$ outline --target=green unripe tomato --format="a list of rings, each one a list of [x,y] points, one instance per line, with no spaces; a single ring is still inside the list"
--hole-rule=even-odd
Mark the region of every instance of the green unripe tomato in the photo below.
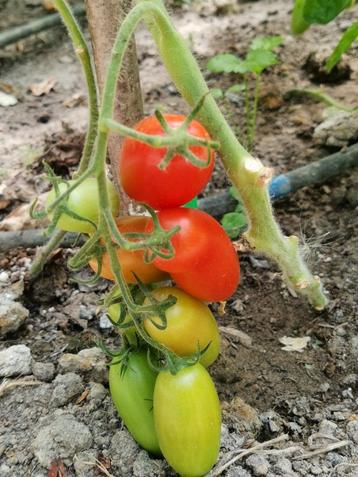
[[[137,343],[136,332],[136,328],[130,316],[127,314],[124,320],[123,324],[127,324],[132,323],[132,326],[130,326],[123,328],[116,328],[124,335],[125,335],[128,340],[130,344],[136,345]],[[108,313],[113,322],[118,322],[120,314],[120,305],[116,303],[114,303],[108,307]]]
[[[76,214],[97,224],[99,217],[99,208],[98,185],[95,178],[89,178],[84,181],[75,189],[70,194],[67,201],[67,207]],[[90,234],[95,231],[94,226],[86,220],[81,220],[74,218],[67,214],[63,213],[57,223],[56,227],[65,231]],[[117,215],[119,210],[119,199],[113,184],[107,179],[107,184],[111,208],[113,215]],[[47,209],[55,200],[56,196],[54,189],[52,189],[47,196],[46,205]],[[61,194],[66,191],[67,187],[66,183],[59,183],[59,190]],[[74,181],[69,181],[70,187]],[[53,212],[50,212],[50,219],[53,215]]]
[[[221,422],[221,413],[219,399],[213,382],[209,374],[201,364],[197,364],[181,369],[177,374],[173,375],[168,371],[160,372],[155,385],[153,406],[155,426],[161,450],[168,463],[182,476],[189,477],[199,477],[207,474],[217,460],[220,446]]]
[[[109,375],[109,384],[111,396],[118,412],[125,425],[136,441],[146,450],[154,454],[160,454],[160,449],[154,425],[153,408],[153,395],[157,374],[149,365],[147,359],[147,355],[145,350],[131,351],[124,371],[122,363],[115,364],[110,366]]]

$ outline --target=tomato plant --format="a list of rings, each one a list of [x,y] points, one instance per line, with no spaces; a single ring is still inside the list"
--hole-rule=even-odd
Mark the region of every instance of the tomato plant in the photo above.
[[[165,169],[160,169],[160,163],[164,160],[167,150],[163,148],[156,148],[128,136],[124,141],[121,151],[119,165],[119,174],[121,183],[125,191],[131,198],[149,205],[156,209],[168,208],[182,205],[194,198],[205,186],[209,180],[214,166],[214,152],[210,152],[210,164],[206,167],[198,167],[190,163],[186,158],[179,154],[174,155]],[[136,131],[152,135],[164,135],[163,127],[155,116],[150,116],[139,122],[135,127]],[[193,136],[202,139],[209,139],[209,135],[203,126],[198,121],[193,120],[186,131]],[[185,116],[177,114],[167,114],[163,116],[170,128],[179,128],[185,120]],[[192,145],[188,148],[204,165],[208,158],[208,148],[201,146]]]
[[[161,450],[168,463],[181,475],[188,477],[198,477],[207,473],[217,460],[220,444],[221,416],[219,399],[213,382],[208,373],[201,364],[197,364],[181,369],[177,374],[173,375],[168,371],[160,372],[155,385],[154,394],[154,416],[155,426]]]
[[[116,408],[125,425],[138,443],[147,450],[155,454],[160,454],[160,449],[154,425],[153,412],[153,394],[157,374],[148,364],[146,350],[140,350],[138,351],[131,351],[125,361],[110,366],[109,375],[109,380],[110,392]]]
[[[170,273],[177,285],[185,291],[200,300],[211,301],[225,300],[234,293],[238,285],[240,276],[240,270],[238,257],[231,241],[223,228],[214,218],[202,211],[198,210],[182,208],[175,208],[158,211],[158,219],[163,228],[168,229],[176,225],[180,225],[180,230],[172,237],[172,244],[176,254],[170,259],[157,258],[153,261],[157,267]],[[147,230],[151,230],[152,224],[148,223]]]
[[[144,327],[150,336],[180,356],[188,356],[198,351],[198,347],[202,351],[209,343],[209,347],[205,352],[199,361],[205,366],[210,366],[216,359],[220,350],[220,337],[216,321],[208,306],[179,289],[171,287],[156,288],[151,294],[157,300],[161,301],[169,296],[173,296],[177,299],[176,303],[166,310],[167,325],[165,329],[159,329],[155,324],[161,324],[159,317],[155,317],[147,318],[144,322]],[[143,303],[149,303],[148,299]]]
[[[98,222],[99,212],[98,184],[95,178],[88,178],[81,183],[70,193],[65,206],[74,214],[80,217],[71,216],[65,212],[61,214],[56,226],[60,229],[65,231],[83,233],[93,233]],[[117,215],[119,208],[119,199],[113,184],[107,180],[107,184],[112,214]],[[52,189],[47,196],[47,209],[56,199],[55,189]],[[69,181],[67,186],[65,183],[58,183],[59,193],[61,194],[65,192],[68,186],[72,185],[74,181]]]
[[[148,283],[161,281],[167,277],[165,273],[157,268],[153,263],[146,263],[144,260],[144,254],[142,250],[131,251],[121,248],[117,248],[116,252],[122,271],[124,278],[127,283],[133,284],[137,283],[134,273],[138,276],[143,283]],[[122,217],[116,220],[118,230],[122,233],[139,233],[144,232],[147,225],[150,221],[149,217],[139,216],[126,217]],[[103,252],[102,261],[101,276],[109,280],[115,280],[111,269],[109,256],[107,252]],[[98,266],[96,259],[90,259],[89,264],[96,273]]]
[[[199,299],[210,301],[227,299],[237,287],[240,275],[239,262],[234,247],[220,225],[203,212],[179,208],[200,192],[208,181],[214,166],[214,149],[219,151],[225,171],[240,195],[248,219],[245,239],[254,251],[265,254],[279,264],[290,289],[305,295],[316,309],[322,310],[328,302],[318,276],[312,274],[303,260],[297,237],[284,235],[274,219],[268,188],[273,173],[242,146],[219,109],[187,45],[173,26],[162,0],[138,0],[122,22],[115,37],[106,77],[100,88],[97,82],[88,46],[66,0],[53,0],[68,30],[85,73],[89,100],[89,127],[79,167],[74,180],[62,185],[61,179],[52,178],[57,190],[49,198],[48,213],[53,215],[52,227],[89,233],[87,241],[70,260],[71,269],[78,269],[104,249],[102,276],[115,280],[120,292],[120,310],[113,310],[118,319],[127,313],[133,321],[141,344],[145,342],[159,354],[159,362],[167,367],[157,375],[149,366],[144,352],[133,351],[124,339],[121,351],[123,361],[119,364],[112,363],[110,374],[110,388],[116,406],[128,428],[139,443],[152,452],[162,451],[168,461],[180,474],[195,477],[207,473],[217,459],[220,441],[220,406],[214,384],[204,367],[190,358],[177,356],[169,347],[185,354],[193,349],[188,335],[190,328],[195,336],[192,341],[204,347],[209,340],[211,344],[204,358],[210,362],[219,346],[211,320],[201,305],[193,306],[194,297],[183,301],[182,294],[174,305],[170,299],[157,301],[150,298],[150,291],[140,282],[135,286],[127,286],[136,283],[135,272],[144,283],[161,280],[167,271],[182,290]],[[175,114],[163,115],[157,110],[154,117],[144,119],[132,129],[114,119],[116,91],[125,51],[137,26],[142,21],[146,23],[156,43],[161,57],[177,88],[192,109],[188,117]],[[112,173],[118,174],[123,187],[130,197],[147,205],[152,217],[153,232],[149,234],[151,219],[126,217],[115,222],[113,213],[118,207],[118,200],[106,178],[109,139],[112,132],[126,137],[117,165],[111,153]],[[256,80],[249,130],[248,147],[253,141],[260,86],[260,76],[263,70],[277,61],[272,49],[282,41],[278,36],[254,41],[245,60],[235,59],[237,71],[245,75],[254,73]],[[53,250],[60,244],[64,234],[60,231],[50,240],[33,269],[39,271]],[[161,335],[151,327],[150,316],[168,325]],[[75,192],[80,192],[92,176],[95,186],[86,188],[77,203]],[[185,324],[186,336],[180,344],[174,335]],[[106,306],[118,304],[115,297],[109,294]],[[305,2],[305,6],[320,6],[323,1]],[[354,28],[344,40],[352,41],[356,32]],[[145,263],[144,257],[154,259],[152,264]],[[95,270],[99,263],[91,261],[91,265]],[[150,411],[153,397],[154,419]],[[74,193],[66,195],[68,185]],[[347,4],[348,0],[329,2]],[[158,217],[151,208],[160,210]],[[204,126],[196,121],[199,116]]]

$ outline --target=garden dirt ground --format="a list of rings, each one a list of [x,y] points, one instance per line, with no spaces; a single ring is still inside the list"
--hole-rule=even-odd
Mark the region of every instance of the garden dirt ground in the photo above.
[[[253,444],[286,435],[277,445],[239,459],[220,474],[230,476],[358,476],[358,265],[357,170],[317,188],[306,188],[275,204],[275,212],[285,233],[300,235],[311,267],[322,280],[331,300],[327,310],[319,313],[286,288],[276,267],[262,257],[241,254],[242,282],[235,295],[227,302],[225,312],[214,306],[223,335],[222,355],[211,369],[223,406],[223,432],[220,464]],[[5,303],[21,303],[19,313],[24,315],[22,326],[1,339],[0,352],[16,345],[26,345],[21,354],[22,370],[0,384],[0,477],[91,476],[107,475],[144,477],[174,475],[161,459],[153,459],[135,445],[117,417],[109,398],[104,358],[94,347],[94,341],[101,337],[109,347],[118,344],[117,332],[111,327],[97,301],[109,286],[104,280],[91,287],[73,283],[64,263],[73,250],[59,250],[42,276],[30,286],[26,277],[36,250],[18,248],[0,256],[0,308]],[[202,0],[173,10],[174,21],[191,45],[203,68],[210,56],[228,51],[244,55],[251,40],[257,35],[282,34],[286,42],[279,50],[280,63],[265,73],[254,153],[278,173],[288,171],[339,150],[358,139],[358,128],[340,137],[334,127],[326,137],[315,139],[314,130],[323,120],[324,106],[305,98],[291,98],[290,89],[322,86],[326,92],[349,106],[358,104],[358,46],[351,48],[339,76],[324,78],[308,58],[314,53],[330,50],[358,12],[345,12],[330,26],[313,28],[299,39],[289,35],[289,15],[292,2],[263,0],[256,1]],[[0,90],[14,96],[18,102],[13,107],[0,107],[0,229],[24,226],[19,208],[48,189],[41,164],[42,157],[52,162],[58,173],[67,174],[79,159],[86,119],[85,89],[78,63],[63,30],[59,27],[0,50]],[[169,111],[187,111],[159,61],[148,33],[140,28],[137,40],[146,113],[160,106]],[[40,1],[2,1],[1,30],[44,14]],[[240,99],[234,96],[220,101],[223,112],[238,133],[242,124]],[[279,340],[284,337],[310,337],[307,346],[297,351],[285,351]],[[211,88],[224,89],[238,81],[234,76],[205,74]],[[219,165],[206,195],[228,186]],[[30,85],[54,80],[53,89],[42,96],[34,96]],[[0,376],[6,376],[1,359],[7,357],[0,353]]]

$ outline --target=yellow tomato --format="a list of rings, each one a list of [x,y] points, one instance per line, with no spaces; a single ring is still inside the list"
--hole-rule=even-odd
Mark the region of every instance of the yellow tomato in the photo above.
[[[203,355],[200,361],[206,367],[212,364],[216,359],[220,350],[220,336],[215,318],[206,304],[192,297],[180,289],[172,287],[164,287],[153,290],[151,293],[157,300],[162,301],[171,295],[177,299],[176,303],[166,310],[167,327],[163,330],[158,329],[147,317],[144,322],[144,326],[146,330],[151,337],[171,350],[180,356],[187,356],[196,352],[199,346],[201,351],[210,343],[209,347]],[[150,318],[156,323],[161,324],[159,316]],[[149,301],[147,298],[144,303],[149,305]]]

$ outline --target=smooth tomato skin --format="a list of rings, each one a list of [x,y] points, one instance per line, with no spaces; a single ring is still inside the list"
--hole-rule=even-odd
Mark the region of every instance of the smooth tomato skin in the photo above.
[[[210,366],[216,359],[220,351],[220,336],[216,320],[207,305],[189,295],[178,288],[170,287],[156,288],[151,293],[157,300],[162,301],[171,295],[178,299],[176,303],[166,310],[167,326],[163,331],[159,329],[147,318],[144,322],[144,326],[149,335],[155,340],[159,342],[180,356],[188,356],[198,351],[198,345],[202,351],[210,342],[209,347],[200,359],[201,364],[206,367]],[[159,324],[161,323],[159,317],[152,317],[152,319]],[[147,298],[144,302],[150,304]]]
[[[194,297],[204,301],[222,301],[228,299],[235,291],[240,281],[240,269],[238,256],[230,239],[221,225],[210,215],[200,210],[180,208],[158,211],[158,219],[164,229],[170,229],[176,225],[180,225],[180,230],[172,237],[172,244],[176,254],[169,260],[158,257],[153,261],[157,267],[170,273],[173,279],[179,287]],[[149,221],[146,230],[150,231],[154,225]]]
[[[161,450],[166,459],[176,472],[183,476],[190,477],[197,477],[205,475],[217,461],[220,445],[221,413],[219,399],[213,381],[201,363],[181,369],[175,376],[168,371],[159,372],[155,386],[153,406],[155,426]]]
[[[76,189],[71,192],[67,201],[67,207],[77,214],[88,219],[97,224],[99,217],[99,209],[98,186],[95,178],[88,178],[79,185]],[[65,231],[92,234],[96,229],[88,222],[73,218],[66,214],[62,214],[56,226],[57,228]],[[114,216],[118,214],[119,208],[119,199],[113,184],[107,180],[107,184],[112,213]],[[46,204],[48,208],[56,198],[54,189],[52,189],[47,196]],[[65,192],[67,188],[66,184],[60,182],[59,187],[60,193]],[[69,181],[69,185],[73,185],[73,181]]]
[[[133,271],[144,283],[150,283],[164,280],[168,277],[164,272],[160,270],[152,263],[144,263],[144,254],[142,250],[132,251],[118,248],[117,253],[118,259],[120,263],[125,281],[130,284],[137,284]],[[150,218],[142,216],[134,216],[130,217],[122,217],[116,220],[116,222],[118,229],[121,233],[140,232],[144,232]],[[109,256],[107,252],[104,252],[102,259],[101,277],[114,281],[115,278],[111,269]],[[97,273],[97,262],[94,258],[89,261],[90,267]]]
[[[177,273],[171,273],[172,278],[178,287],[200,300],[210,302],[227,300],[236,290],[239,284],[240,278],[240,271],[239,260],[234,249],[226,249],[224,254],[217,249],[213,250],[211,255],[206,262],[201,263],[200,265],[185,272]]]
[[[121,375],[122,363],[111,365],[109,372],[109,384],[111,396],[118,412],[125,425],[136,441],[145,449],[154,454],[160,454],[160,449],[154,425],[153,404],[153,395],[157,374],[148,364],[146,350],[130,352],[128,364],[124,374]]]
[[[159,268],[168,272],[183,272],[196,266],[204,260],[212,248],[213,240],[215,240],[215,244],[220,245],[220,242],[227,244],[228,240],[226,233],[219,223],[212,217],[208,214],[200,210],[188,208],[173,208],[164,210],[158,211],[157,216],[162,227],[167,230],[179,225],[181,229],[173,236],[171,241],[175,251],[175,255],[170,259],[166,259],[158,257],[154,261],[155,265]],[[153,229],[153,224],[151,220],[147,225],[146,230],[150,233]]]
[[[119,176],[121,184],[128,196],[137,201],[145,203],[156,209],[160,209],[180,206],[194,198],[205,186],[209,180],[214,166],[215,154],[211,151],[211,160],[208,166],[204,168],[198,168],[187,161],[183,156],[175,155],[165,170],[161,170],[157,167],[165,156],[167,148],[155,148],[126,136],[121,151],[119,161]],[[137,131],[153,135],[164,135],[163,129],[155,116],[145,118],[134,126]],[[204,139],[210,139],[208,132],[198,121],[193,120],[187,130],[191,135]],[[186,116],[175,114],[163,115],[171,128],[178,128],[184,121]],[[206,161],[208,156],[207,148],[200,146],[190,146],[190,150],[199,160]]]

